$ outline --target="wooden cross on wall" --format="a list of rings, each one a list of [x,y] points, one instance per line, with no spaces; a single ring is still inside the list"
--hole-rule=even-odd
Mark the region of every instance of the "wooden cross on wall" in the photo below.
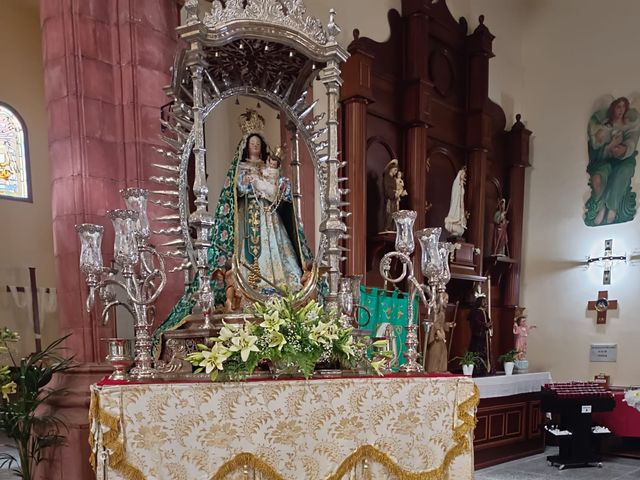
[[[588,310],[597,312],[597,324],[606,324],[607,314],[608,309],[616,310],[618,307],[618,300],[608,300],[608,291],[598,291],[598,299],[594,301],[589,301],[587,306]]]

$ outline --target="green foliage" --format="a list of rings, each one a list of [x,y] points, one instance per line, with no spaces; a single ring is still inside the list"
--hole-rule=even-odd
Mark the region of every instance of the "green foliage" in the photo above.
[[[503,354],[498,357],[498,361],[504,363],[509,362],[513,362],[516,360],[519,353],[517,350],[513,349]]]
[[[454,360],[459,360],[459,365],[477,365],[480,363],[485,364],[484,359],[476,352],[469,351],[465,351],[463,355],[459,357],[455,357]]]
[[[65,437],[59,433],[66,427],[61,419],[46,409],[45,404],[55,398],[65,394],[64,389],[53,389],[47,387],[55,374],[65,371],[74,366],[73,360],[62,355],[64,348],[60,345],[68,336],[56,340],[42,351],[30,354],[16,362],[9,348],[9,343],[17,341],[19,337],[5,328],[0,333],[0,352],[9,353],[13,365],[0,368],[0,383],[4,397],[0,403],[0,429],[4,430],[8,436],[16,442],[19,458],[19,466],[12,468],[13,472],[24,480],[32,479],[34,467],[43,459],[43,449],[62,443]],[[18,459],[8,453],[0,454],[0,467],[18,465]],[[5,395],[5,386],[13,384],[9,392]]]

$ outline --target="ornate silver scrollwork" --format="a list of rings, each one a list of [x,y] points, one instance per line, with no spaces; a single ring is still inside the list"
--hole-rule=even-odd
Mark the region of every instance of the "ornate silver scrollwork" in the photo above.
[[[172,148],[160,151],[167,161],[155,166],[167,176],[155,176],[150,179],[164,187],[154,192],[156,205],[176,211],[178,215],[164,215],[160,220],[165,224],[155,232],[172,235],[181,233],[181,239],[167,242],[163,246],[171,248],[171,256],[179,258],[184,253],[183,268],[197,267],[200,278],[208,271],[206,251],[209,245],[200,229],[210,227],[199,221],[208,210],[208,189],[205,180],[207,173],[204,158],[203,124],[208,115],[225,99],[240,95],[258,98],[286,115],[296,142],[305,144],[315,166],[320,187],[321,225],[317,260],[328,268],[328,302],[337,306],[338,283],[345,252],[340,241],[346,237],[347,202],[342,198],[349,192],[338,172],[346,163],[338,159],[337,142],[337,109],[341,82],[339,64],[349,56],[334,40],[340,29],[335,22],[335,12],[331,10],[329,24],[326,30],[318,19],[307,15],[303,0],[241,0],[213,1],[210,11],[200,17],[195,10],[196,1],[190,0],[186,3],[187,21],[177,31],[188,46],[177,54],[172,69],[172,84],[164,90],[174,100],[163,116],[163,141]],[[318,101],[307,102],[307,90],[316,77],[325,85],[327,102],[326,126],[320,124],[326,114],[313,114]],[[195,195],[196,212],[189,214],[187,167],[193,157],[195,164],[195,180],[192,190]],[[293,189],[299,207],[301,199],[301,188],[295,183]],[[257,298],[256,292],[246,292],[249,298]],[[207,299],[210,292],[197,292]],[[191,238],[195,227],[198,241]],[[294,173],[292,181],[299,182]]]
[[[302,0],[248,0],[245,8],[243,0],[228,0],[225,8],[220,0],[213,0],[210,13],[204,14],[203,23],[210,28],[215,28],[224,23],[240,20],[255,20],[264,23],[271,23],[303,33],[317,42],[323,45],[327,44],[328,38],[322,23],[316,18],[307,14],[306,9]]]

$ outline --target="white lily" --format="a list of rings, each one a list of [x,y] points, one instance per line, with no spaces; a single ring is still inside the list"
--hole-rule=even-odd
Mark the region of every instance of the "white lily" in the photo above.
[[[371,366],[378,376],[383,376],[383,372],[380,370],[386,365],[387,361],[386,359],[382,359],[380,360],[371,362]]]
[[[348,356],[346,357],[350,357],[354,355],[354,351],[353,349],[354,345],[352,336],[349,336],[347,340],[344,344],[340,345],[340,349]]]
[[[208,375],[214,370],[223,370],[224,361],[232,354],[222,343],[218,342],[212,346],[210,351],[201,352],[203,357],[198,366],[205,367],[205,371]]]
[[[268,331],[279,331],[279,327],[285,324],[284,319],[281,319],[277,310],[271,313],[264,315],[264,321],[259,325],[264,328]]]
[[[240,331],[238,336],[233,337],[231,340],[232,344],[229,348],[229,350],[234,352],[239,351],[243,362],[246,362],[250,354],[250,352],[254,351],[258,352],[259,348],[256,346],[256,342],[258,339],[258,337],[254,335],[249,335],[245,330]]]
[[[270,332],[269,341],[269,348],[277,348],[281,351],[283,347],[287,342],[283,334],[278,331]]]
[[[219,337],[220,341],[224,342],[235,337],[242,328],[242,325],[232,324],[228,324],[223,322],[223,326],[220,330]]]
[[[338,339],[338,336],[331,327],[332,327],[331,323],[325,323],[320,321],[312,328],[309,334],[309,338],[317,343],[325,344]]]

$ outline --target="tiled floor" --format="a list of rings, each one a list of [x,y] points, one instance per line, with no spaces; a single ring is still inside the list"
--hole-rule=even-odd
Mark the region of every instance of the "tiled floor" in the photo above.
[[[12,442],[5,436],[4,432],[0,432],[0,453],[8,453],[12,455],[17,456],[17,450],[13,446]],[[0,480],[16,480],[18,477],[13,474],[8,467],[3,467],[5,468],[0,469]]]
[[[546,455],[553,455],[557,453],[557,447],[548,447],[544,454],[528,457],[477,471],[475,475],[475,480],[551,480],[555,479],[570,480],[595,480],[599,479],[614,480],[625,480],[640,479],[640,459],[635,459],[612,457],[608,457],[604,459],[602,468],[593,467],[589,468],[567,468],[561,471],[557,467],[549,466],[546,460]],[[8,452],[16,455],[15,447],[14,449],[7,438],[0,434],[0,453]],[[14,480],[18,478],[5,468],[0,470],[0,480]]]
[[[574,480],[594,480],[598,479],[615,480],[623,480],[640,479],[640,460],[616,457],[605,457],[602,468],[593,467],[581,468],[566,468],[561,470],[548,464],[545,456],[557,454],[557,447],[548,447],[546,453],[502,464],[476,471],[475,480],[549,480],[553,479]]]

